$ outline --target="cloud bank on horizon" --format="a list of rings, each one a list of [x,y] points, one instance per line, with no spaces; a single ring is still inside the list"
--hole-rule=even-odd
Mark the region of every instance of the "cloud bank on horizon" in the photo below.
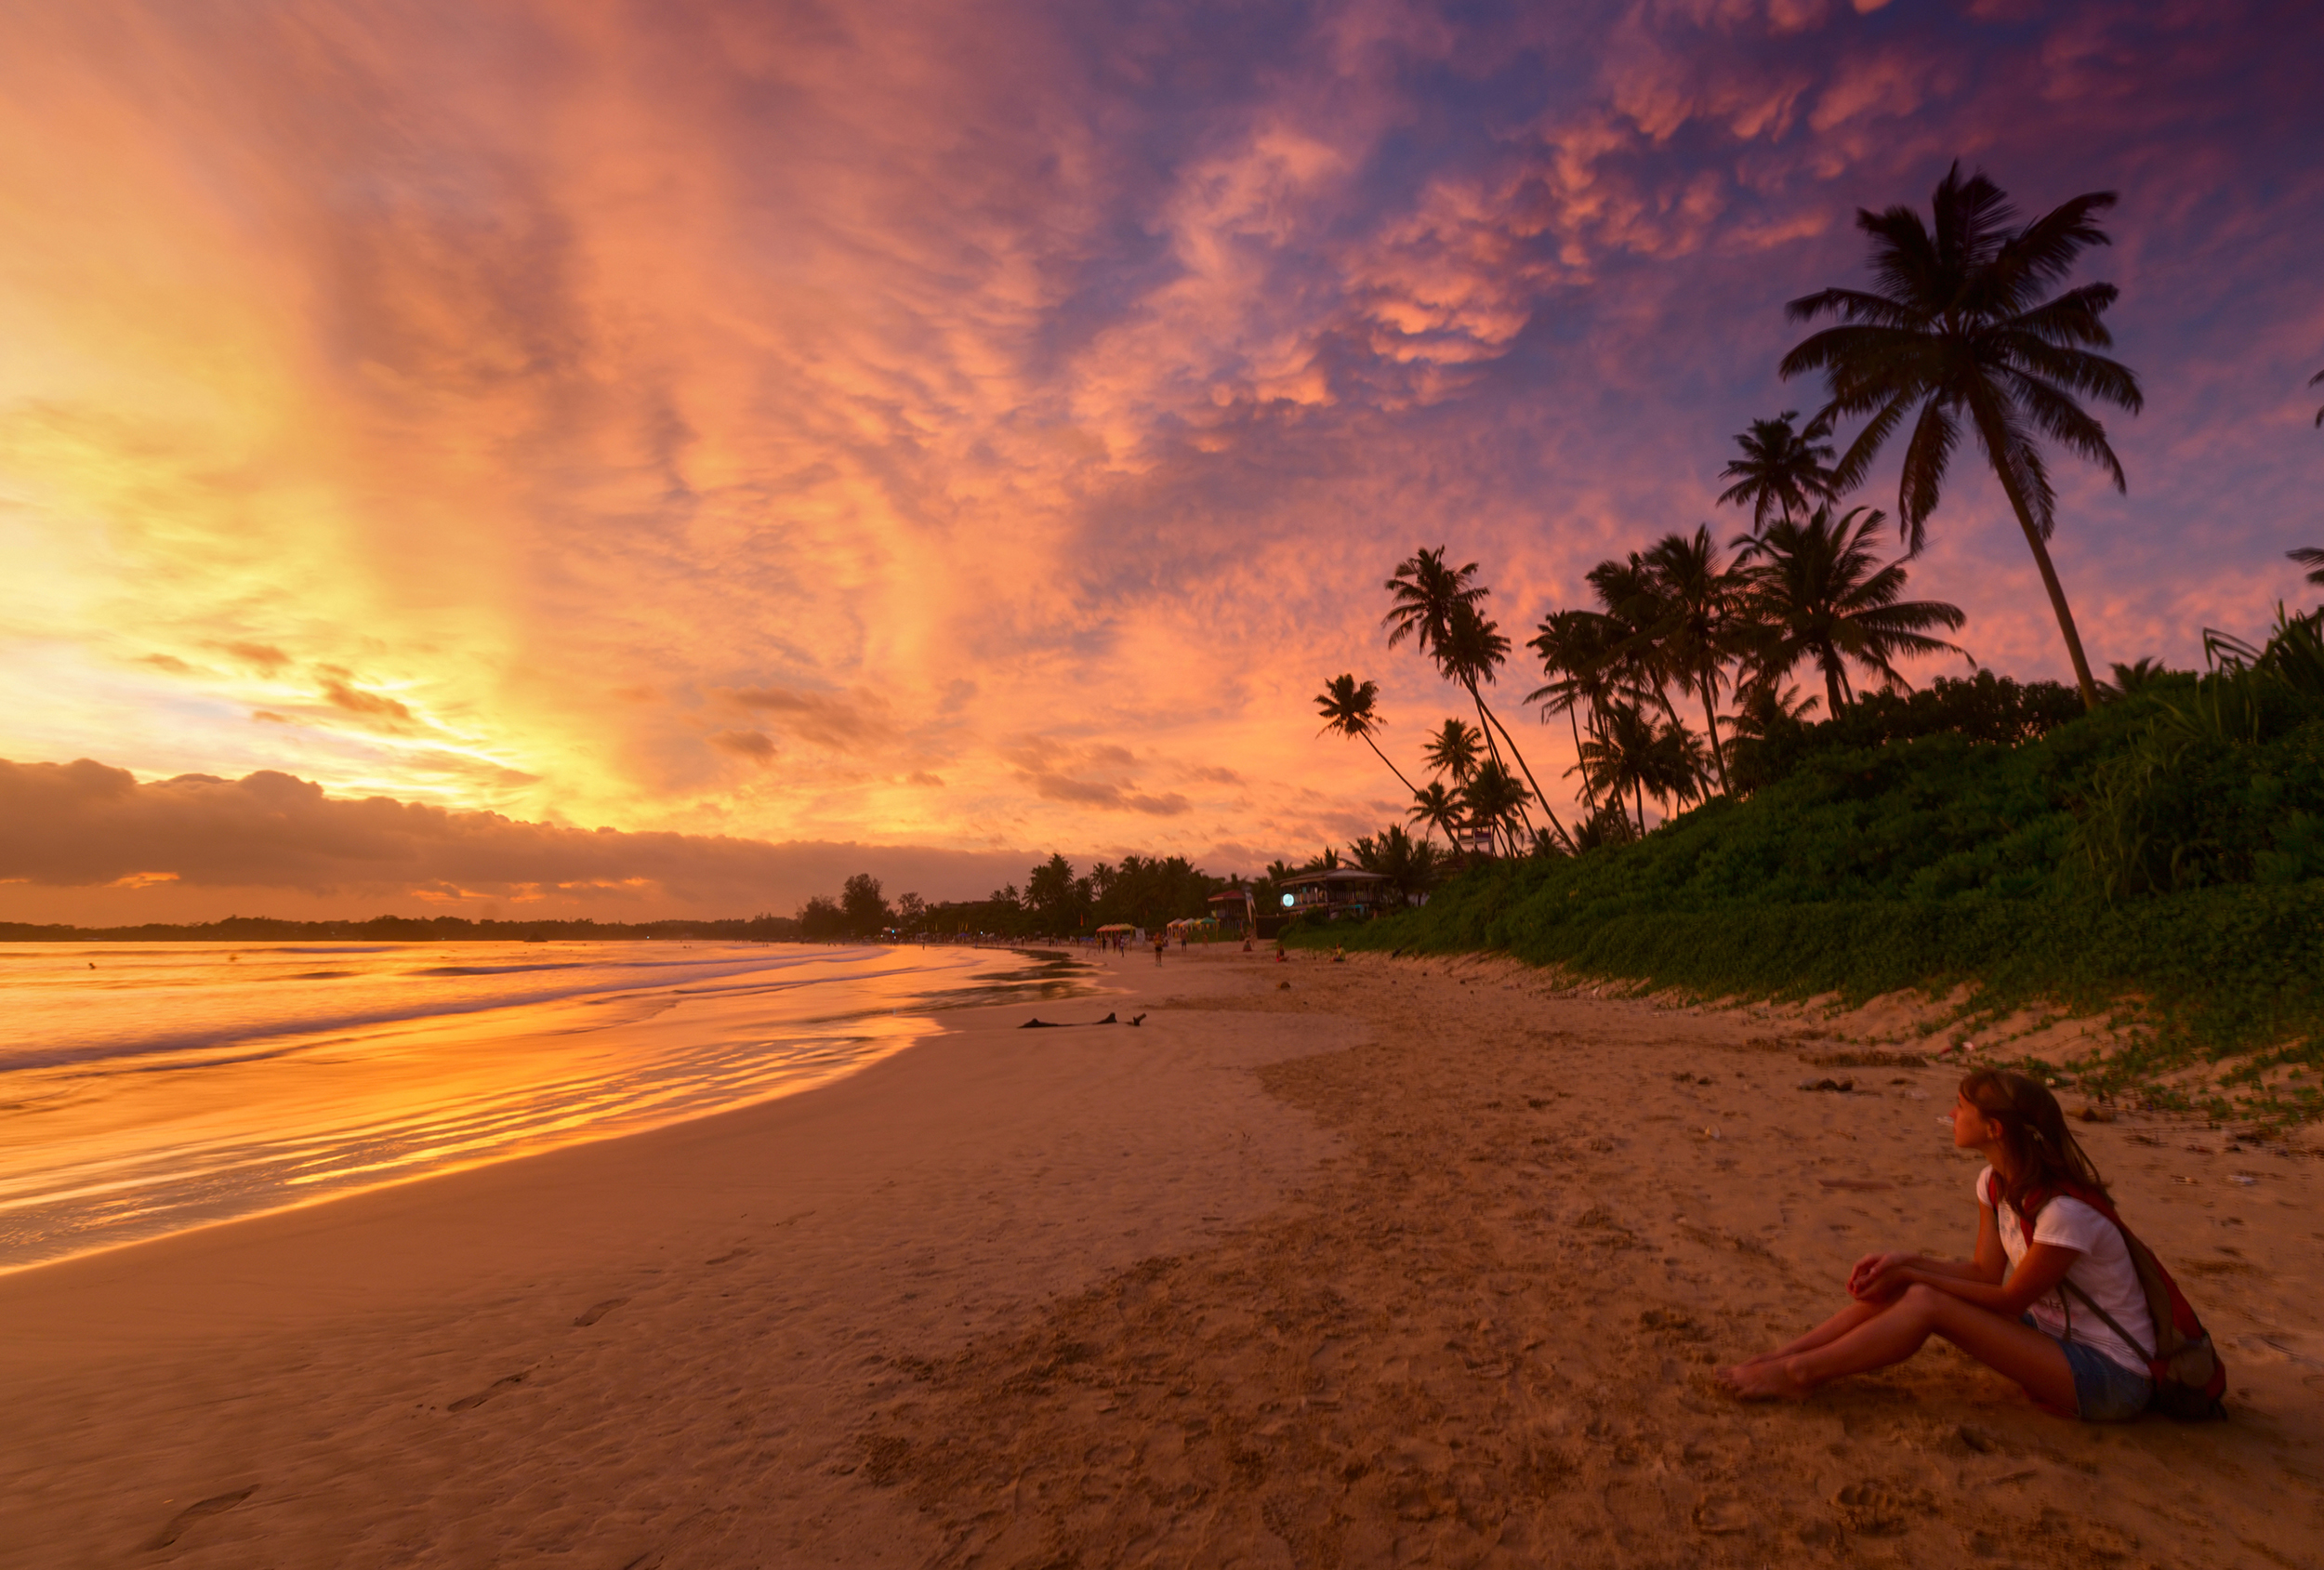
[[[263,770],[235,782],[201,774],[140,783],[129,772],[92,762],[18,764],[0,759],[0,920],[97,926],[148,921],[205,921],[230,913],[314,919],[376,914],[451,914],[507,919],[591,917],[621,920],[788,914],[812,894],[834,892],[849,876],[865,871],[883,879],[890,895],[928,891],[934,898],[977,896],[1027,876],[1023,857],[1005,853],[796,841],[779,844],[724,837],[556,826],[390,798],[330,798],[314,783]]]
[[[2119,283],[2118,351],[2146,380],[2146,414],[2109,421],[2131,494],[2063,459],[2057,560],[2095,658],[2195,660],[2204,625],[2251,630],[2301,585],[2283,549],[2324,541],[2306,377],[2324,363],[2322,15],[2310,6],[1732,3],[1511,6],[670,4],[650,7],[282,5],[217,13],[107,0],[15,7],[0,33],[0,534],[18,588],[0,613],[11,684],[0,757],[102,760],[144,779],[271,772],[446,811],[699,838],[915,846],[964,854],[1182,852],[1226,871],[1378,828],[1399,794],[1367,752],[1316,736],[1310,694],[1340,669],[1380,680],[1393,750],[1455,707],[1424,664],[1380,644],[1380,579],[1418,544],[1479,561],[1518,640],[1603,557],[1708,519],[1735,430],[1817,393],[1776,380],[1788,297],[1862,277],[1855,207],[1920,204],[1953,158],[1986,168],[2030,211],[2095,188],[2123,193],[2086,275]],[[2020,677],[2065,673],[2039,586],[1997,489],[1960,467],[1913,588],[1965,606],[1971,652]],[[1536,772],[1570,761],[1545,729]]]

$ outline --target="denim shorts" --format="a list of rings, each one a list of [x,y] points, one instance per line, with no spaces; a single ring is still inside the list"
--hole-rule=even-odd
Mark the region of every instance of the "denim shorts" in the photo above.
[[[2075,1385],[2079,1416],[2082,1420],[2105,1422],[2128,1420],[2143,1413],[2153,1400],[2154,1382],[2147,1373],[2131,1370],[2091,1346],[2053,1337],[2065,1353]],[[2021,1316],[2021,1322],[2040,1330],[2030,1313]]]

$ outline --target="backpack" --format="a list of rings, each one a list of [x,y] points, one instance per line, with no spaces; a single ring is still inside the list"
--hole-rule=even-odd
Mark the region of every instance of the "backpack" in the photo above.
[[[2128,1345],[2145,1354],[2154,1387],[2153,1406],[2177,1420],[2189,1421],[2225,1417],[2222,1400],[2227,1380],[2225,1366],[2189,1301],[2159,1260],[2122,1222],[2111,1201],[2103,1193],[2074,1183],[2057,1182],[2028,1192],[2019,1208],[2028,1235],[2041,1206],[2060,1195],[2082,1201],[2114,1225],[2121,1234],[2156,1329],[2157,1345],[2146,1350],[2080,1287],[2061,1280],[2060,1286],[2097,1314]]]

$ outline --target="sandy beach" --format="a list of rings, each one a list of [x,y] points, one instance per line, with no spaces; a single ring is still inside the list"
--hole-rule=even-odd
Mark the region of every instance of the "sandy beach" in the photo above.
[[[1794,1406],[1740,1406],[1716,1392],[1709,1372],[1829,1313],[1849,1260],[1878,1246],[1967,1251],[1974,1170],[1936,1127],[1956,1075],[1942,1067],[1816,1064],[1849,1052],[1848,1021],[1595,997],[1501,962],[1252,958],[1226,952],[1110,962],[1111,996],[947,1017],[947,1032],[835,1084],[741,1111],[0,1276],[0,1565],[2311,1565],[2324,1538],[2324,1247],[2313,1145],[2238,1148],[2202,1123],[2135,1115],[2082,1127],[2130,1220],[2181,1274],[2231,1365],[2231,1423],[2100,1428],[2057,1420],[1945,1348]],[[1023,1017],[1094,1020],[1111,1009],[1142,1026],[1023,1032]],[[1798,1088],[1816,1075],[1850,1078],[1846,1093]]]

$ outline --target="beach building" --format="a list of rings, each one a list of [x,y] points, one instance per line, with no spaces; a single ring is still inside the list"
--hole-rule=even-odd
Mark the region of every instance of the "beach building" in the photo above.
[[[1301,916],[1318,919],[1367,919],[1398,904],[1390,878],[1380,874],[1341,867],[1303,872],[1286,878],[1279,885],[1280,916],[1286,919]]]
[[[1247,887],[1235,886],[1210,895],[1207,902],[1210,910],[1210,917],[1224,933],[1239,936],[1243,935],[1254,905],[1250,891]]]

